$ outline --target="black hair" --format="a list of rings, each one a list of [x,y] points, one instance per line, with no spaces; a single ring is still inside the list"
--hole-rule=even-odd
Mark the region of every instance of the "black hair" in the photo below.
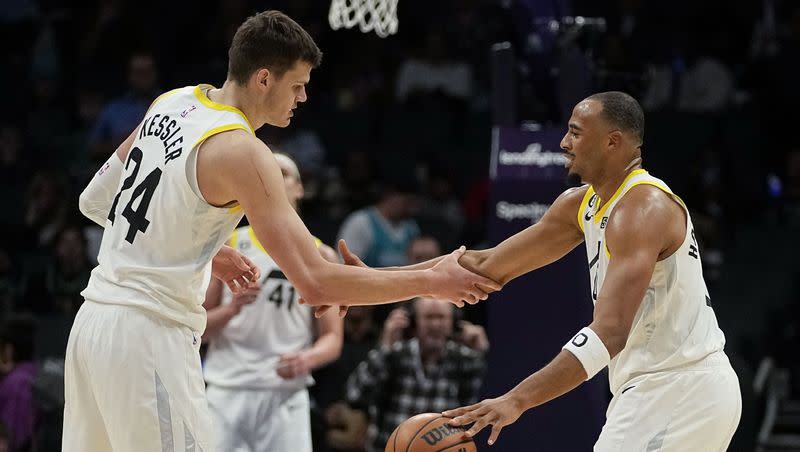
[[[640,144],[643,142],[645,120],[643,110],[638,101],[628,94],[620,91],[611,91],[593,94],[586,99],[589,100],[596,100],[603,106],[601,114],[606,121],[626,132],[630,132],[638,139]]]

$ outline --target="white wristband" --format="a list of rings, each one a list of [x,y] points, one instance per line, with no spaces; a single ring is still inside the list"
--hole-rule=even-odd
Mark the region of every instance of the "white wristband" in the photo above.
[[[611,358],[607,349],[602,341],[593,330],[588,327],[584,327],[568,342],[564,345],[563,349],[567,350],[573,354],[582,364],[587,374],[587,380],[591,378],[610,363]]]

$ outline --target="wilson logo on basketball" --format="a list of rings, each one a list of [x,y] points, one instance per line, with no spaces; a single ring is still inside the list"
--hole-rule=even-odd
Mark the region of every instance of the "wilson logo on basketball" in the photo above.
[[[426,432],[422,437],[422,438],[427,444],[432,446],[438,443],[444,439],[453,435],[457,433],[463,433],[464,429],[463,428],[451,426],[447,424],[445,424],[438,427],[432,429]]]

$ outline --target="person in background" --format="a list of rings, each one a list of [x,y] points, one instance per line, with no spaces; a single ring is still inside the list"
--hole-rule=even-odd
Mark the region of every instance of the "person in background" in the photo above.
[[[37,417],[32,391],[32,384],[36,373],[34,361],[34,344],[35,324],[33,318],[26,316],[16,315],[8,318],[0,328],[0,397],[0,424],[8,427],[8,433],[5,437],[8,452],[27,452],[31,450]],[[3,440],[0,436],[0,451],[3,451],[2,444]]]

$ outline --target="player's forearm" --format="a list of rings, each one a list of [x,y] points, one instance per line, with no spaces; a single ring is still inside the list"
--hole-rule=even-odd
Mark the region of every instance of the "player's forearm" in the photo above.
[[[232,304],[226,304],[215,307],[207,312],[207,321],[206,328],[202,336],[202,341],[205,342],[214,339],[228,323],[237,313],[234,309]]]
[[[378,270],[389,271],[412,270],[424,270],[429,269],[433,267],[443,259],[447,256],[445,255],[431,259],[427,261],[415,264],[403,266],[393,267],[387,267],[377,268]]]
[[[102,227],[104,227],[123,171],[123,163],[115,152],[108,159],[94,176],[87,186],[80,195],[79,200],[79,209],[83,215],[90,219]]]
[[[526,379],[506,394],[517,402],[523,411],[545,403],[558,397],[572,390],[586,380],[587,374],[580,362],[573,354],[563,349],[549,364]]]
[[[514,277],[509,268],[505,265],[500,265],[497,255],[496,248],[486,250],[469,250],[459,259],[459,263],[466,269],[478,274],[486,277],[504,285]]]
[[[338,359],[341,354],[343,340],[341,333],[330,332],[321,335],[305,353],[306,353],[310,363],[311,371],[323,366],[334,360]]]
[[[434,276],[431,270],[401,270],[389,272],[366,268],[336,264],[326,262],[310,272],[309,277],[314,279],[316,283],[309,294],[301,292],[305,300],[311,305],[372,305],[389,303],[427,295],[432,293],[431,289],[434,283]]]

